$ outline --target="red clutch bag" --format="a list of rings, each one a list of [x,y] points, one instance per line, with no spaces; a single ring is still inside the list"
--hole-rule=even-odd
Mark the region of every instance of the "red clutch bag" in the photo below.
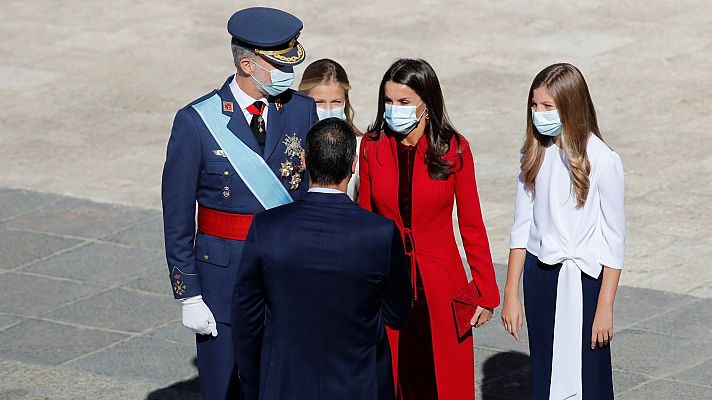
[[[472,330],[471,320],[475,313],[481,296],[473,279],[464,289],[453,298],[452,305],[458,337],[462,337]]]

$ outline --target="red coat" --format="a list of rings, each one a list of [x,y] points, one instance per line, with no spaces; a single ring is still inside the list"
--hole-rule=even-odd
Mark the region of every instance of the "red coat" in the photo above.
[[[467,278],[454,235],[452,214],[455,200],[458,204],[458,222],[469,266],[481,296],[481,306],[494,308],[499,305],[500,298],[478,196],[472,154],[467,140],[461,135],[462,167],[445,181],[430,179],[424,159],[428,139],[424,135],[418,144],[413,174],[412,213],[411,225],[416,257],[426,294],[430,316],[437,387],[439,400],[473,400],[475,395],[474,374],[474,354],[472,336],[463,341],[458,340],[451,303],[453,296],[459,293],[467,284]],[[359,201],[362,207],[374,211],[395,221],[403,236],[403,226],[399,212],[398,194],[399,178],[396,140],[382,135],[377,141],[364,137],[360,153],[360,190]],[[397,375],[398,345],[398,332],[389,330],[389,335],[393,360],[394,375]],[[456,141],[454,137],[445,160],[459,160]]]

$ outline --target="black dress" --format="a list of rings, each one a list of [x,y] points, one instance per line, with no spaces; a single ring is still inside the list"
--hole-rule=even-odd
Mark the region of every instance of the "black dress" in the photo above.
[[[416,267],[416,278],[413,286],[415,291],[413,307],[407,324],[400,330],[398,348],[398,381],[396,390],[397,400],[434,400],[438,397],[436,384],[431,329],[428,307],[424,289],[417,264],[410,263]],[[416,146],[408,146],[398,142],[399,186],[398,194],[399,208],[403,226],[406,233],[404,246],[407,254],[413,250],[413,244],[408,232],[411,228],[412,212],[412,190],[413,168],[416,156]]]

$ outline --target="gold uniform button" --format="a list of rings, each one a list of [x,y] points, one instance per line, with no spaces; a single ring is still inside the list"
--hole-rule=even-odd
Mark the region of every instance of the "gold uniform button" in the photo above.
[[[227,170],[225,170],[223,174],[224,176],[228,176],[229,175],[229,171]]]
[[[210,260],[209,259],[209,257],[207,254],[203,256],[203,259],[206,261]]]

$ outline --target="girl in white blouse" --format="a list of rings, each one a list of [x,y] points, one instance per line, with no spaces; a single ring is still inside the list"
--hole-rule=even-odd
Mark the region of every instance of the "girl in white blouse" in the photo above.
[[[585,80],[577,68],[569,64],[554,64],[541,71],[535,78],[529,91],[526,136],[522,150],[517,188],[514,221],[511,232],[508,271],[502,314],[503,327],[518,340],[523,318],[519,292],[520,277],[524,271],[523,285],[531,360],[533,399],[613,399],[610,346],[613,335],[613,305],[624,257],[625,232],[623,168],[620,157],[603,142],[598,126],[595,111]]]

